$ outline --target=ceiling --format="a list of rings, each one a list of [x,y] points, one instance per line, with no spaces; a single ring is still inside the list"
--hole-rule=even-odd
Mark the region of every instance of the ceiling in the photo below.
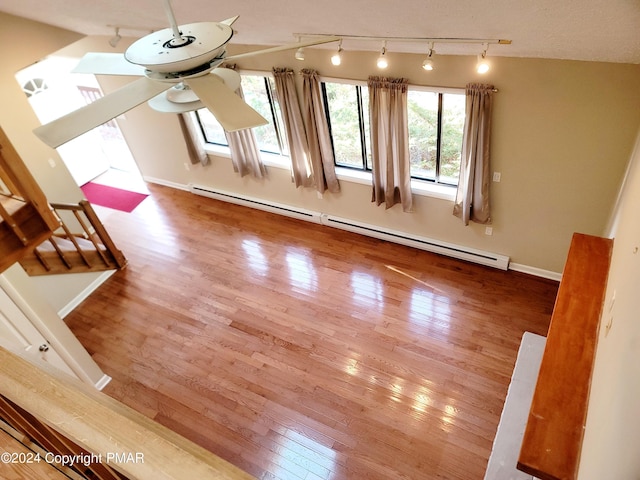
[[[174,0],[173,9],[179,24],[207,21],[217,21],[237,15],[241,18],[233,25],[236,32],[231,43],[257,45],[276,45],[296,41],[295,33],[329,34],[384,37],[457,38],[504,39],[512,40],[512,45],[490,45],[487,55],[565,59],[640,64],[640,0],[538,0],[518,2],[511,0],[340,0],[246,0],[242,1],[218,0]],[[169,26],[162,0],[65,0],[61,2],[46,0],[0,0],[0,11],[89,35],[114,35],[114,26],[121,26],[120,35],[138,37]],[[458,46],[436,43],[434,49],[440,54],[479,54],[482,50],[482,45]],[[429,49],[427,44],[388,41],[387,51],[425,52]],[[364,42],[351,46],[346,39],[343,48],[376,50],[381,48],[383,42]]]

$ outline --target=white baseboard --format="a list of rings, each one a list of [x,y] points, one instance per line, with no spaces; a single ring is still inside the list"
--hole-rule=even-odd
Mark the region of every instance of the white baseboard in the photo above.
[[[557,281],[561,280],[561,273],[551,271],[512,262],[508,262],[508,269],[519,272],[528,274],[539,277]],[[192,191],[193,185],[189,184],[182,184],[158,178],[145,176],[144,180],[148,182],[165,186],[185,191]]]
[[[509,265],[509,269],[515,271],[532,275],[557,281],[561,281],[562,273],[555,272],[538,268],[516,263],[511,262]]]
[[[164,186],[180,190],[186,191],[190,191],[189,185],[177,183],[178,182],[173,182],[158,178],[155,177],[143,176],[143,180],[147,182]]]
[[[100,275],[86,287],[76,296],[68,303],[61,309],[57,312],[59,316],[63,319],[94,291],[112,275],[117,271],[115,270],[107,270]]]
[[[94,385],[97,390],[102,391],[102,390],[112,379],[111,377],[105,374],[94,384]]]

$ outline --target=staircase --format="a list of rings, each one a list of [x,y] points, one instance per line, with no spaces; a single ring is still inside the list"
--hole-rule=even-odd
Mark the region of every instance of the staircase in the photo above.
[[[91,206],[85,199],[77,204],[49,204],[44,194],[0,127],[0,273],[18,261],[29,275],[93,272],[124,268],[127,262],[122,252],[118,250]]]
[[[29,253],[23,256],[20,263],[29,276],[70,273],[93,272],[124,268],[127,262],[122,252],[118,250],[88,201],[84,200],[77,205],[52,203],[51,207],[60,219],[60,228],[54,232],[43,242],[37,246]],[[66,222],[62,220],[65,213],[70,214],[71,219]],[[76,232],[72,232],[69,224],[75,224]]]
[[[0,273],[17,261],[52,234],[60,225],[59,220],[49,205],[46,198],[6,136],[4,132],[0,127]]]

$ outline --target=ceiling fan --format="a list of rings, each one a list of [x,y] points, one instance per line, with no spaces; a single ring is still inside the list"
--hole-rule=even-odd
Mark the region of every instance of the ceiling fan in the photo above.
[[[232,24],[237,20],[238,16],[219,22],[201,22],[178,26],[169,0],[163,0],[170,27],[150,34],[136,41],[123,54],[103,53],[88,53],[80,62],[73,72],[109,75],[132,75],[142,77],[83,107],[35,129],[34,133],[46,144],[55,148],[147,101],[152,108],[162,112],[179,113],[207,107],[226,131],[234,131],[266,124],[266,120],[234,92],[240,87],[240,75],[232,70],[218,66],[223,62],[259,54],[263,54],[337,41],[339,37],[328,37],[307,42],[298,42],[227,57],[225,47],[233,35]]]

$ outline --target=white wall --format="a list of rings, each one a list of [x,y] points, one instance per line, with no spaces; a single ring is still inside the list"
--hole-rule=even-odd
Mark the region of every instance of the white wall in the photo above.
[[[611,237],[615,239],[605,301],[604,311],[600,326],[584,441],[579,471],[579,480],[622,479],[640,479],[640,456],[638,448],[640,444],[640,323],[638,315],[640,307],[640,138],[639,134],[618,204],[613,216]]]
[[[493,170],[502,172],[502,182],[492,184],[493,236],[486,236],[482,225],[463,226],[452,214],[452,201],[420,196],[414,198],[415,213],[405,215],[397,205],[389,210],[371,205],[370,186],[343,182],[341,194],[326,193],[321,201],[313,190],[294,188],[287,171],[270,168],[268,179],[260,181],[237,177],[228,158],[214,157],[208,166],[190,166],[176,116],[156,113],[144,104],[132,110],[119,123],[144,176],[172,184],[185,185],[191,182],[302,208],[329,213],[384,227],[509,256],[514,263],[550,272],[561,273],[573,232],[602,235],[618,191],[640,122],[640,65],[630,65],[534,59],[492,58],[493,69],[487,77],[481,77],[473,71],[475,59],[470,57],[438,57],[438,68],[428,74],[420,68],[422,57],[417,55],[390,54],[389,76],[406,76],[412,84],[462,88],[469,82],[493,83],[500,91],[495,98],[492,149]],[[291,52],[249,58],[237,64],[242,69],[269,72],[273,66],[287,66],[299,70],[304,67],[317,69],[321,75],[361,80],[379,72],[373,66],[377,54],[370,52],[347,52],[339,69],[329,64],[330,50],[307,49],[304,63],[294,60]],[[106,39],[86,38],[77,44],[88,49],[105,48]],[[100,83],[107,92],[122,84],[123,79],[101,76]],[[251,48],[230,46],[230,54]]]
[[[268,180],[241,179],[234,173],[229,158],[214,157],[210,166],[190,166],[176,116],[157,113],[144,104],[128,112],[118,122],[143,175],[162,182],[180,186],[193,182],[311,210],[317,210],[385,227],[510,256],[513,262],[545,272],[561,272],[573,232],[603,235],[640,123],[640,65],[497,57],[492,59],[493,70],[484,78],[473,72],[475,58],[460,56],[439,56],[437,69],[426,74],[421,68],[422,56],[389,53],[390,67],[385,75],[407,77],[412,84],[462,88],[469,82],[493,83],[499,90],[495,100],[492,148],[493,170],[502,172],[502,182],[492,184],[493,236],[484,236],[484,226],[472,224],[466,228],[451,214],[453,202],[436,198],[415,196],[415,213],[403,214],[397,206],[388,210],[370,204],[370,186],[343,182],[343,191],[337,195],[327,193],[321,201],[312,190],[294,188],[287,171],[270,168]],[[290,52],[248,58],[237,65],[242,69],[270,71],[273,66],[289,66],[295,69],[316,68],[321,75],[364,80],[371,74],[380,74],[374,67],[376,52],[345,52],[343,64],[337,69],[330,64],[328,49],[307,49],[305,63],[296,61]],[[47,184],[47,190],[69,196],[78,195],[60,172],[50,172],[46,155],[56,153],[42,147],[30,132],[34,121],[30,120],[11,130],[21,137],[18,146],[26,146],[26,137],[31,138],[29,146],[37,155],[29,164]],[[88,51],[114,51],[108,44],[108,37],[82,38],[66,50],[65,54],[79,56]],[[103,76],[98,80],[107,93],[133,79]],[[230,54],[260,47],[229,46]],[[116,51],[122,51],[128,43],[123,41]],[[14,87],[11,96],[19,95]]]

